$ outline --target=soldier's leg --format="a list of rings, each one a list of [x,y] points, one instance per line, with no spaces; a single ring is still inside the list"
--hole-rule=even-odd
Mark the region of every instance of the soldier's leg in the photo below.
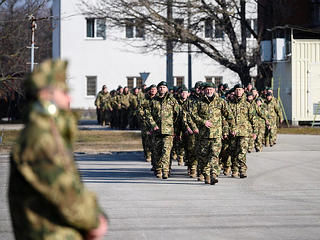
[[[162,178],[162,165],[161,160],[163,148],[163,137],[161,136],[154,136],[153,139],[153,155],[155,167],[155,173],[157,178]]]
[[[278,125],[274,124],[271,126],[270,133],[270,146],[274,146],[272,145],[276,144],[277,132],[277,126]]]
[[[260,127],[258,133],[255,143],[255,148],[257,152],[261,152],[263,148],[263,139],[265,134],[265,130],[264,132],[265,128],[264,127]]]
[[[237,158],[239,166],[240,176],[240,178],[244,178],[247,177],[246,170],[247,172],[246,157],[246,156],[248,148],[248,138],[246,137],[239,137],[239,148],[240,146],[239,152]]]
[[[212,148],[211,143],[212,139],[200,139],[199,155],[200,163],[200,172],[203,174],[205,181],[206,184],[210,184],[210,173],[211,171],[210,158],[212,154],[212,152],[211,154]]]
[[[254,148],[254,146],[255,140],[250,136],[248,139],[248,152],[252,152]]]
[[[233,137],[230,141],[230,147],[229,147],[231,155],[231,163],[232,177],[238,177],[239,173],[239,167],[238,163],[237,158],[238,155],[240,150],[239,143],[239,137]]]
[[[209,158],[210,160],[210,168],[211,184],[213,185],[218,182],[218,177],[220,173],[220,170],[219,157],[222,146],[222,143],[221,138],[215,138],[210,141],[210,145],[211,149]]]
[[[177,147],[176,151],[177,155],[178,165],[182,166],[184,162],[185,151],[184,150],[183,143],[183,139],[181,138],[175,141],[177,141]]]
[[[173,144],[173,136],[165,135],[162,138],[163,143],[162,146],[162,151],[161,156],[159,161],[160,163],[157,167],[158,169],[158,166],[161,167],[162,171],[162,176],[164,179],[168,178],[169,174],[170,166],[170,155]]]
[[[97,121],[100,126],[101,123],[101,118],[100,113],[100,109],[96,108]]]

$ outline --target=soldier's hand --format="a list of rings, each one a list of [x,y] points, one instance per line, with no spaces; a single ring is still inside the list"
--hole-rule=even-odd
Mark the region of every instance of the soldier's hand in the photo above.
[[[267,119],[266,121],[266,124],[269,125],[270,125],[270,123]]]
[[[208,120],[205,122],[205,126],[208,128],[212,127],[212,123]]]
[[[258,137],[257,136],[256,134],[252,134],[253,141],[254,140]]]
[[[195,129],[193,132],[196,134],[199,134],[199,129]]]
[[[223,134],[223,139],[227,139],[228,137],[229,136],[225,134],[224,136]]]
[[[113,111],[113,108],[110,108],[110,111]]]
[[[231,134],[234,138],[236,136],[236,132],[234,131],[232,131]]]
[[[193,133],[193,131],[191,130],[192,129],[188,127],[187,130],[190,135],[194,134]]]
[[[281,125],[283,122],[283,120],[280,120]]]
[[[108,224],[107,221],[105,217],[101,215],[99,218],[99,226],[95,229],[92,230],[87,233],[86,240],[102,240],[104,235],[106,234],[108,228]]]
[[[159,130],[159,127],[157,126],[155,126],[153,130],[155,131]]]

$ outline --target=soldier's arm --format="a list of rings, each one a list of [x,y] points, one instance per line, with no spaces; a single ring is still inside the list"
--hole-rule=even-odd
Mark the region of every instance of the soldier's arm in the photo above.
[[[228,126],[228,130],[229,128],[230,132],[234,132],[236,131],[235,126],[235,121],[234,116],[229,106],[225,100],[223,100],[222,107],[222,114],[225,120],[226,122],[227,120]]]
[[[152,103],[154,101],[151,101],[149,105],[145,110],[145,118],[148,124],[151,128],[153,130],[158,127],[154,119],[153,118],[152,113],[151,115]]]
[[[280,122],[284,121],[283,120],[283,116],[279,101],[275,101],[275,106],[274,107],[275,111],[279,118]]]
[[[256,112],[253,106],[249,104],[248,105],[248,119],[251,125],[252,125],[253,133],[253,134],[257,135],[258,134],[257,125],[257,119]]]

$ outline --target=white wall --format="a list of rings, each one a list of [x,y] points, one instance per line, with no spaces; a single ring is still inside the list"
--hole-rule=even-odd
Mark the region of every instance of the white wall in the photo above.
[[[86,38],[86,19],[80,12],[77,5],[78,0],[54,0],[53,5],[54,16],[58,16],[60,3],[60,11],[61,25],[57,24],[53,34],[53,57],[65,59],[69,61],[68,76],[68,83],[71,90],[72,103],[71,108],[94,108],[94,96],[86,96],[86,76],[97,76],[97,92],[100,90],[102,85],[106,84],[110,90],[115,88],[119,85],[125,86],[127,83],[127,76],[139,76],[139,72],[151,72],[146,82],[147,85],[156,84],[161,81],[166,80],[166,58],[164,53],[155,52],[153,53],[143,53],[140,48],[131,47],[126,41],[119,41],[111,36],[116,33],[125,38],[125,29],[116,30],[112,30],[107,27],[106,39],[90,39]],[[205,55],[194,54],[192,60],[192,72],[193,86],[196,81],[204,81],[206,76],[223,76],[223,82],[232,86],[239,81],[239,77],[233,72],[223,67]],[[188,79],[188,62],[187,53],[175,53],[173,59],[174,59],[173,76],[184,76],[186,86]],[[134,39],[136,46],[142,40]]]

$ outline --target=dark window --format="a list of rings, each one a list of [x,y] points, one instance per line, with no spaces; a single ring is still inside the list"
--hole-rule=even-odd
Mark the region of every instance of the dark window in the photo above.
[[[143,82],[141,77],[136,77],[136,87],[137,87],[141,88],[142,86],[142,82]]]
[[[137,20],[135,21],[136,31],[136,38],[144,38],[145,31],[145,27],[143,21],[139,20]]]
[[[134,77],[127,77],[127,85],[129,89],[132,89],[134,86]]]
[[[182,86],[184,83],[184,77],[182,76],[173,77],[176,79],[176,86]]]
[[[215,26],[215,38],[224,38],[224,35],[223,28],[220,24],[216,23]]]
[[[96,94],[97,78],[97,76],[87,76],[87,96],[95,96]]]
[[[88,18],[87,21],[87,37],[90,38],[94,38],[95,28],[95,24],[94,24],[95,22],[93,18]]]
[[[97,30],[97,35],[95,36],[100,37],[105,39],[106,37],[106,24],[105,19],[96,19],[97,27],[96,26]]]
[[[205,82],[213,83],[212,82],[213,77],[211,76],[206,76],[205,78]]]
[[[126,32],[126,38],[133,38],[134,36],[134,20],[132,19],[127,19],[127,22],[125,26]]]
[[[206,20],[205,21],[205,38],[212,38],[213,36],[213,21],[209,19],[208,19]]]
[[[320,24],[320,2],[318,1],[312,1],[311,15],[312,17],[312,25],[315,26],[319,26]]]
[[[214,79],[215,82],[214,82],[216,86],[218,86],[223,83],[222,79],[223,81],[223,77],[221,76],[215,76]]]

